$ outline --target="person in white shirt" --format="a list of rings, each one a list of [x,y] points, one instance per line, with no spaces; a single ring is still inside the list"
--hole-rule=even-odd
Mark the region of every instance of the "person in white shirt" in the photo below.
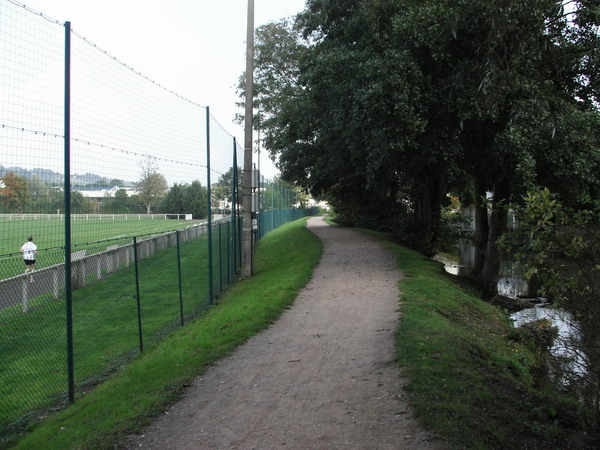
[[[25,273],[32,272],[35,270],[36,257],[37,251],[37,246],[33,242],[33,236],[29,236],[27,242],[22,246],[20,250],[23,254],[24,262],[26,267],[25,269]]]

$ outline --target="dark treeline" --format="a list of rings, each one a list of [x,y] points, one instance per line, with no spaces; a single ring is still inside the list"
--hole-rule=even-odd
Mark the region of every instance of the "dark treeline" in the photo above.
[[[308,0],[304,11],[293,19],[265,25],[257,29],[255,64],[255,124],[261,131],[265,146],[277,159],[283,178],[330,202],[342,223],[391,231],[406,244],[429,255],[438,251],[449,229],[444,212],[453,197],[476,208],[475,231],[476,262],[472,276],[489,296],[495,294],[501,256],[497,241],[506,231],[508,207],[520,203],[528,190],[547,187],[573,208],[589,208],[600,192],[600,170],[598,90],[600,12],[597,1],[526,0],[522,1],[438,0]]]

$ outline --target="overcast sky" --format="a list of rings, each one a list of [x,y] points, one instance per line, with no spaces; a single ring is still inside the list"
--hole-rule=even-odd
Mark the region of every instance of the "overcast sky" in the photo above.
[[[222,126],[243,143],[243,128],[232,122],[235,113],[240,111],[234,106],[237,99],[235,89],[238,78],[245,68],[245,51],[247,8],[248,0],[19,0],[29,7],[61,22],[70,21],[74,30],[114,56],[158,83],[201,105],[210,106],[211,113]],[[305,0],[255,0],[255,27],[293,15],[305,8]],[[269,179],[277,173],[263,153],[261,157],[261,172]]]

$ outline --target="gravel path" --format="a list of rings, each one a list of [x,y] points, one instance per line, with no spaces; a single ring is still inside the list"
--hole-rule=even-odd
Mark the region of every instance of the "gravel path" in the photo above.
[[[321,218],[310,218],[307,226],[324,242],[324,253],[310,283],[301,291],[294,304],[268,329],[251,339],[231,356],[222,360],[195,381],[182,400],[172,406],[139,436],[131,436],[122,446],[128,448],[187,449],[338,449],[431,449],[440,447],[413,419],[403,395],[403,382],[395,361],[394,334],[399,319],[398,290],[399,273],[394,258],[372,238],[344,228],[328,226]]]

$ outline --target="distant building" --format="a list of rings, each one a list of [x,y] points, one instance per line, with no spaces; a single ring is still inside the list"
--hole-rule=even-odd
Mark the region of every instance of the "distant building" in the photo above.
[[[76,189],[77,192],[81,193],[82,196],[89,199],[96,199],[98,200],[106,198],[114,198],[117,191],[124,190],[127,194],[128,197],[137,194],[137,189],[130,187],[125,187],[113,186],[115,187],[100,189]]]

